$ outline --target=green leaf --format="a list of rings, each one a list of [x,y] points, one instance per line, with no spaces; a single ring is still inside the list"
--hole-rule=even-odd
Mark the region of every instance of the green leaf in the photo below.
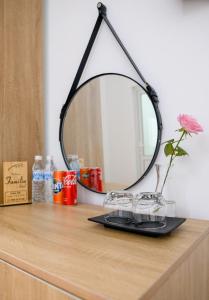
[[[163,142],[162,145],[168,143],[174,143],[176,141],[174,139],[170,139],[170,140]]]
[[[174,148],[172,144],[173,143],[167,143],[164,148],[164,152],[166,156],[172,155],[174,152]]]
[[[176,152],[175,155],[178,156],[185,156],[189,154],[182,148],[181,147],[177,147],[176,151],[174,152]]]

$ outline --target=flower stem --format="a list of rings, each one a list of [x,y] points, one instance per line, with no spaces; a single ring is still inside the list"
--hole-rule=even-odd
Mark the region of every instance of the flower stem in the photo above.
[[[162,193],[167,179],[170,169],[174,160],[176,156],[175,154],[178,147],[180,143],[183,139],[183,138],[186,133],[186,132],[187,131],[183,130],[182,134],[176,145],[170,158],[169,164],[167,169],[165,177],[163,183],[161,190],[161,194]]]

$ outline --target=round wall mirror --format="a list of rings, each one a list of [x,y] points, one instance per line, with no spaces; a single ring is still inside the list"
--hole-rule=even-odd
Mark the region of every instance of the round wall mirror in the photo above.
[[[60,139],[63,156],[68,169],[73,169],[77,171],[80,183],[87,188],[96,192],[105,193],[112,190],[117,190],[126,189],[132,186],[141,180],[149,171],[153,165],[159,150],[161,138],[161,119],[157,104],[152,101],[144,88],[134,80],[126,76],[119,74],[109,73],[99,75],[92,78],[87,81],[78,88],[71,99],[64,112],[60,127],[61,133]]]

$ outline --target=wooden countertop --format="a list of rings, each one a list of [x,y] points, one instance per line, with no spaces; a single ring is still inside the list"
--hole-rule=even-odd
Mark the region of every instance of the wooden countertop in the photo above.
[[[70,207],[47,204],[34,204],[30,205],[7,207],[0,207],[0,259],[9,263],[79,297],[87,299],[145,299],[148,294],[154,292],[166,279],[169,272],[178,266],[209,232],[209,221],[188,220],[171,235],[166,237],[155,238],[122,232],[106,228],[101,225],[87,221],[88,217],[99,215],[104,211],[102,207],[81,204],[75,207]]]

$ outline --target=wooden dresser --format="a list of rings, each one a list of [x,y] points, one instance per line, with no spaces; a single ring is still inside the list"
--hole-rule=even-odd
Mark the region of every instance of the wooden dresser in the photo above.
[[[4,207],[0,208],[0,300],[36,300],[105,299],[130,300],[134,299],[167,300],[209,300],[209,221],[188,220],[170,236],[158,238],[149,237],[112,230],[86,220],[90,217],[103,213],[103,208],[96,206],[81,204],[75,207],[69,207],[47,204],[31,204],[20,206]]]

